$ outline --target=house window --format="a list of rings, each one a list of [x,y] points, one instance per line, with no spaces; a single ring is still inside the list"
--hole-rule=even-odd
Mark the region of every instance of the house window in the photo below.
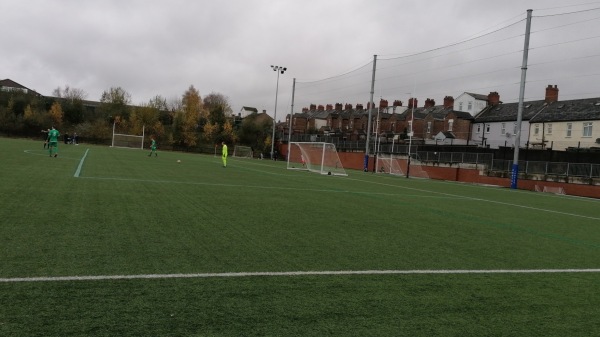
[[[353,124],[354,124],[352,119],[350,122],[350,129],[353,129]]]
[[[583,125],[583,137],[592,137],[592,122],[584,122]]]
[[[490,124],[487,124],[485,127],[485,133],[490,133]]]
[[[567,123],[566,128],[566,137],[571,137],[572,133],[572,123]]]
[[[477,133],[480,133],[481,131],[481,124],[477,124]]]
[[[459,106],[458,110],[461,111],[463,110],[463,102],[459,102]]]
[[[427,131],[425,132],[430,133],[431,133],[431,123],[433,122],[429,121],[427,123]]]
[[[535,136],[539,135],[539,124],[535,124],[534,127],[534,135],[537,135]]]
[[[504,135],[506,132],[506,123],[501,123],[501,135]]]
[[[517,132],[517,123],[514,123],[513,126],[513,134],[516,134]]]
[[[468,111],[471,111],[473,106],[473,102],[471,101],[469,101],[468,104]]]
[[[412,121],[409,121],[408,124],[408,131],[409,133],[412,132]]]
[[[547,124],[547,134],[550,135],[552,134],[552,128],[553,130],[552,124]]]
[[[449,119],[448,122],[448,131],[450,131],[450,133],[453,129],[453,119]]]

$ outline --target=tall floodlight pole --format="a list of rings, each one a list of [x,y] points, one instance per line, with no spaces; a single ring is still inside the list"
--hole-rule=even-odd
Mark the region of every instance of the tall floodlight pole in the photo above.
[[[517,128],[516,132],[513,162],[511,180],[511,189],[517,189],[517,184],[519,168],[518,166],[521,128],[523,109],[523,105],[525,89],[526,74],[527,68],[529,44],[532,10],[528,8],[527,13],[526,29],[524,47],[523,56],[520,88],[516,128]]]
[[[372,74],[372,78],[370,96],[370,102],[368,112],[367,134],[366,143],[365,155],[364,162],[364,172],[368,172],[368,166],[370,147],[370,141],[372,120],[372,111],[374,103],[373,104],[374,89],[375,81],[376,67],[377,55],[374,55],[373,67]]]
[[[276,90],[275,103],[273,121],[273,127],[271,143],[271,159],[274,159],[274,147],[275,140],[276,118],[277,105],[278,93],[278,89],[279,75],[284,73],[287,69],[286,67],[277,66],[271,65],[272,69],[277,72],[277,79]]]
[[[288,164],[290,158],[289,156],[290,152],[290,148],[293,123],[293,114],[294,106],[295,90],[296,78],[293,78],[292,96],[290,117],[288,135],[288,145],[287,156]]]
[[[414,115],[415,101],[416,101],[413,97],[409,97],[409,102],[411,102],[411,106],[412,106],[411,112],[410,129],[408,134],[409,136],[408,156],[407,163],[407,167],[406,178],[409,178],[410,167],[411,161],[411,147],[412,143]]]

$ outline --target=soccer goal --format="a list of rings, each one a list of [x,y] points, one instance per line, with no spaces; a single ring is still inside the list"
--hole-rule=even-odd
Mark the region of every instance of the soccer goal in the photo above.
[[[402,169],[400,164],[401,160],[392,154],[380,154],[377,156],[376,167],[376,173],[383,173],[402,176],[406,174]],[[407,160],[403,160],[404,162]]]
[[[332,175],[347,176],[339,157],[335,145],[331,143],[317,142],[290,142],[288,149],[288,154],[287,169],[306,170],[326,175]]]
[[[253,152],[251,147],[245,146],[235,145],[232,157],[245,158],[253,158]]]
[[[566,193],[563,187],[540,186],[537,185],[536,184],[534,188],[536,192],[551,193],[559,195],[566,195]]]
[[[132,148],[136,148],[143,149],[145,132],[145,128],[143,125],[142,131],[142,135],[135,135],[120,133],[116,132],[116,125],[114,122],[113,125],[112,142],[111,147]]]

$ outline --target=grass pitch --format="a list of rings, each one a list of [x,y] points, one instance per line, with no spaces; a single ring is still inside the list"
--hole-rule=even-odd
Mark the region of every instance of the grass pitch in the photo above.
[[[600,334],[600,200],[588,199],[429,180],[410,179],[352,171],[344,178],[285,169],[284,162],[230,158],[226,169],[221,167],[221,157],[161,151],[157,157],[147,157],[148,151],[81,145],[59,145],[59,158],[50,158],[40,142],[0,138],[2,165],[0,172],[0,238],[0,336],[475,336],[588,336]]]

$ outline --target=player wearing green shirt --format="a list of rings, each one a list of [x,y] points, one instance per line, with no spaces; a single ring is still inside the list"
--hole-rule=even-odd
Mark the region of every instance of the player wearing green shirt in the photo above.
[[[152,156],[150,155],[155,154],[155,157],[157,157],[157,153],[156,150],[157,148],[155,139],[152,136],[151,138],[151,146],[150,144],[151,151],[149,155],[147,156]]]
[[[222,145],[222,155],[223,167],[226,167],[227,163],[228,148],[225,142],[223,140]]]
[[[48,137],[47,137],[49,153],[50,157],[55,156],[53,157],[57,157],[58,153],[58,139],[60,136],[60,132],[53,127],[48,131]]]

